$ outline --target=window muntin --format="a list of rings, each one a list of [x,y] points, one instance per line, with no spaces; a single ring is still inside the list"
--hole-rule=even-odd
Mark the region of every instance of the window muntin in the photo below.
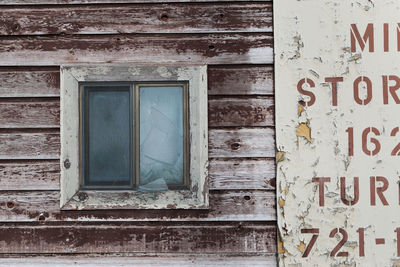
[[[81,83],[81,138],[82,142],[81,155],[82,168],[81,173],[81,188],[89,190],[122,190],[127,189],[149,191],[176,190],[187,190],[189,182],[188,166],[189,162],[187,158],[189,153],[188,144],[188,87],[186,82],[135,83],[130,82],[124,85],[112,83],[101,83],[95,84]]]

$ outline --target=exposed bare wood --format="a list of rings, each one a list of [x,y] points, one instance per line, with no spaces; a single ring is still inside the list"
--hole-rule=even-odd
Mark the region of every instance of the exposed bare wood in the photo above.
[[[209,99],[209,127],[234,126],[273,126],[273,113],[274,107],[272,98],[248,98],[244,99],[230,98]],[[47,102],[42,100],[36,101],[33,99],[29,99],[29,102],[0,102],[0,128],[55,128],[60,127],[59,121],[60,109],[59,101],[52,100]]]
[[[52,161],[42,161],[4,162],[0,162],[0,189],[3,190],[59,190],[60,164],[58,160],[54,160]]]
[[[264,189],[273,190],[275,187],[275,168],[274,159],[271,158],[267,159],[226,159],[224,160],[214,159],[210,161],[209,174],[209,186],[211,190],[248,189]],[[60,164],[57,159],[52,161],[22,161],[0,162],[0,190],[59,190]]]
[[[0,102],[0,128],[59,128],[60,105],[59,101],[45,101],[41,100],[37,102]]]
[[[209,130],[209,157],[213,158],[246,157],[275,157],[274,132],[273,128],[256,128],[252,129],[244,128],[242,129],[213,129]],[[59,133],[0,133],[0,159],[58,159],[60,147]]]
[[[179,224],[139,223],[99,224],[93,224],[87,223],[83,225],[72,224],[56,225],[49,224],[36,226],[19,224],[15,225],[7,224],[0,225],[0,232],[1,242],[0,253],[117,253],[134,252],[161,253],[166,252],[185,253],[235,253],[240,252],[244,253],[267,252],[271,253],[276,252],[276,227],[263,224],[248,224],[244,223],[230,224],[210,223],[204,224]]]
[[[223,66],[221,67],[215,66],[213,67],[209,67],[208,77],[209,83],[209,95],[249,95],[253,94],[262,95],[273,95],[273,66],[228,66],[230,67]]]
[[[273,62],[272,36],[260,33],[245,33],[241,34],[203,34],[137,35],[58,36],[20,37],[9,37],[0,39],[0,66],[19,66],[28,64],[33,65],[57,65],[71,63],[91,62],[92,64],[101,63],[140,63],[145,64],[151,62],[155,64],[193,64],[269,64]]]
[[[272,98],[267,98],[249,98],[245,99],[231,98],[208,99],[208,104],[209,108],[208,113],[209,125],[211,126],[274,126],[274,102]]]
[[[0,97],[18,97],[31,96],[36,97],[49,96],[59,96],[59,79],[60,75],[58,71],[2,71],[0,74]]]
[[[97,266],[101,267],[106,266],[142,266],[163,267],[168,266],[191,267],[227,266],[234,267],[252,266],[273,267],[277,266],[275,254],[269,253],[264,254],[248,255],[240,255],[202,254],[174,254],[172,255],[158,254],[154,256],[140,256],[136,255],[128,256],[109,256],[105,255],[97,256],[52,256],[9,258],[2,258],[0,266],[11,266],[16,267],[37,266],[70,267],[72,264],[78,266]]]
[[[58,191],[2,191],[0,194],[0,222],[35,221],[41,220],[46,221],[276,221],[275,195],[273,192],[263,191],[210,191],[210,210],[123,210],[67,211],[60,211],[60,196]]]
[[[228,158],[232,157],[274,157],[275,153],[274,136],[274,130],[271,128],[258,128],[254,129],[234,129],[230,130],[220,129],[209,130],[209,157],[213,158],[220,157],[224,157]]]
[[[272,6],[270,2],[261,3],[232,3],[228,5],[224,3],[200,4],[179,4],[173,3],[166,5],[157,4],[112,6],[95,5],[85,6],[34,7],[24,8],[4,8],[0,10],[1,23],[0,28],[0,35],[36,35],[65,33],[70,34],[107,34],[130,33],[167,33],[244,32],[272,32]]]
[[[273,66],[253,66],[249,65],[215,66],[212,65],[208,67],[209,95],[273,95]],[[60,74],[56,69],[46,71],[39,67],[28,69],[20,67],[12,70],[0,71],[0,97],[45,97],[50,96],[52,97],[60,95],[60,84],[59,80]]]
[[[60,145],[60,137],[59,133],[0,133],[0,159],[59,159]]]
[[[272,2],[272,0],[151,0],[145,1],[147,0],[2,0],[1,5],[31,5],[44,4],[48,5],[52,4],[56,5],[63,4],[104,4],[108,3],[112,4],[141,3],[163,3],[186,2]]]
[[[271,158],[267,159],[227,159],[223,160],[219,159],[213,159],[210,161],[209,174],[209,185],[211,189],[267,189],[271,190],[275,189],[275,160]]]

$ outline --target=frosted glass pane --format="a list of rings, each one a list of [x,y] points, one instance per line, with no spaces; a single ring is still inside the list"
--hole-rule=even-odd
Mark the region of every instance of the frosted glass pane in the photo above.
[[[140,100],[140,183],[139,190],[168,190],[168,184],[179,185],[184,185],[184,155],[183,102],[183,86],[142,86],[139,88]]]
[[[85,179],[85,185],[104,185],[111,186],[131,184],[131,126],[130,94],[129,87],[118,87],[120,90],[107,90],[100,87],[88,87],[85,89],[93,89],[97,88],[97,90],[89,90],[87,96],[87,128],[87,147],[86,145],[88,159],[86,160],[87,176]],[[114,86],[109,89],[116,89]]]

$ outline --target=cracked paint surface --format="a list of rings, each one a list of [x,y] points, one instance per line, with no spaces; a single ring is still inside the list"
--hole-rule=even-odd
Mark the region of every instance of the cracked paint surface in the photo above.
[[[400,99],[400,32],[399,20],[400,2],[395,0],[348,0],[287,0],[274,2],[275,73],[277,168],[277,208],[279,233],[278,237],[279,266],[400,266],[400,159],[399,155]]]

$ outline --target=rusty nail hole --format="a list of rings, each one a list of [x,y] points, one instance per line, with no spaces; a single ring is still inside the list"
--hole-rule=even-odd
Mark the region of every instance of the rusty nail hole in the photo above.
[[[214,50],[215,48],[215,46],[214,45],[210,45],[209,48],[209,50]]]
[[[231,149],[234,150],[238,150],[240,148],[240,144],[238,143],[235,143],[231,144]]]
[[[85,201],[88,197],[88,195],[86,193],[82,192],[81,191],[78,195],[79,200],[81,201]]]
[[[224,14],[220,14],[219,17],[222,18],[224,17]]]
[[[244,199],[247,201],[251,199],[251,197],[247,195],[245,197],[244,195]]]
[[[68,160],[70,159],[66,159],[64,162],[64,167],[67,169],[69,169],[71,165],[70,161]]]
[[[117,41],[120,41],[122,39],[118,38],[117,37]]]
[[[15,207],[13,206],[15,206],[13,202],[7,202],[7,207],[11,209]]]
[[[241,224],[239,224],[237,228],[239,230],[241,230],[243,228]]]
[[[46,217],[42,212],[41,214],[39,214],[38,219],[39,221],[43,221],[47,218]]]
[[[168,21],[169,18],[167,14],[163,14],[162,16],[161,14],[161,20],[165,22]]]
[[[299,104],[303,106],[305,106],[306,102],[305,104],[305,101],[301,100],[297,102],[299,103]]]

